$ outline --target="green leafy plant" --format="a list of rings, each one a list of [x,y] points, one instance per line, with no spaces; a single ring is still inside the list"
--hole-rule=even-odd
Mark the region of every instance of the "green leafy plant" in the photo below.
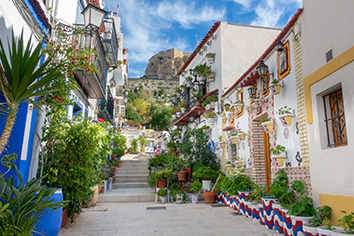
[[[157,193],[158,196],[167,196],[168,192],[168,190],[166,189],[159,189]]]
[[[202,183],[198,180],[197,180],[193,182],[190,188],[190,192],[191,191],[196,194],[199,193],[202,188]]]
[[[227,165],[231,165],[231,161],[227,161],[226,164]]]
[[[262,203],[262,197],[266,197],[270,196],[269,192],[268,192],[266,187],[264,186],[260,186],[257,184],[256,184],[253,191],[250,195],[249,201],[253,202]]]
[[[280,202],[282,206],[287,207],[292,204],[292,199],[294,196],[294,191],[287,185],[289,184],[288,180],[287,175],[284,169],[280,169],[276,174],[276,176],[273,180],[270,186],[269,185],[271,192],[270,196],[277,198]]]
[[[354,212],[352,212],[349,214],[348,215],[346,211],[341,211],[341,213],[346,214],[345,216],[338,220],[338,225],[342,227],[343,227],[345,234],[354,234]]]
[[[273,79],[271,82],[271,84],[275,84],[274,85],[279,83],[280,82],[276,79]]]
[[[139,140],[134,138],[134,139],[131,140],[132,149],[134,153],[138,153],[138,144],[139,146],[138,142]]]
[[[324,205],[324,206],[316,208],[316,212],[317,210],[315,217],[310,220],[310,226],[313,227],[318,227],[323,225],[326,218],[327,220],[331,219],[331,212],[332,210],[330,206]]]
[[[30,103],[38,106],[34,99],[38,97],[52,92],[58,89],[50,87],[44,88],[44,86],[49,85],[52,81],[61,76],[60,71],[63,65],[59,64],[54,67],[50,67],[52,57],[50,57],[39,66],[40,61],[43,54],[41,50],[42,46],[41,41],[32,51],[32,40],[30,39],[24,48],[23,31],[17,43],[13,31],[12,34],[12,43],[8,42],[9,53],[7,55],[2,42],[0,39],[0,90],[5,99],[5,103],[0,104],[0,112],[7,115],[5,127],[0,139],[0,156],[7,144],[17,115],[19,105],[22,103]],[[36,79],[41,78],[40,81]]]
[[[195,179],[204,180],[210,180],[215,181],[217,177],[217,172],[209,167],[205,167],[205,166],[200,168],[195,171],[194,170],[193,176]]]
[[[52,211],[56,210],[65,206],[68,201],[55,201],[54,199],[50,200],[50,199],[54,194],[57,189],[55,188],[49,188],[39,185],[43,178],[34,179],[25,184],[24,183],[20,172],[16,169],[19,185],[15,186],[14,180],[11,176],[8,180],[4,175],[0,177],[0,203],[1,208],[0,215],[0,231],[1,235],[32,235],[35,231],[33,230],[36,224],[40,221],[43,216]]]
[[[193,78],[189,76],[184,80],[191,82],[190,81],[194,80],[193,79]]]
[[[215,53],[208,53],[207,52],[206,57],[215,57]]]
[[[279,108],[277,112],[276,110],[276,114],[280,115],[287,114],[291,114],[292,108],[289,108],[286,106]]]
[[[223,105],[225,106],[224,107],[225,111],[229,111],[230,105],[231,104],[227,103]]]
[[[170,180],[173,175],[173,171],[172,170],[168,170],[167,169],[159,171],[156,174],[156,178],[158,182],[162,181],[166,181]]]
[[[206,113],[206,116],[209,120],[211,118],[215,118],[216,117],[216,113],[214,112],[208,112],[210,113]]]
[[[145,150],[145,146],[146,146],[148,142],[144,136],[139,136],[140,151],[140,153],[143,153]]]
[[[286,147],[281,145],[277,145],[275,149],[273,148],[270,149],[270,152],[272,152],[272,154],[277,155],[279,155],[285,152],[286,148]]]
[[[289,206],[289,214],[295,216],[301,216],[306,217],[313,216],[317,213],[313,206],[313,202],[312,198],[309,197],[305,194],[307,193],[306,189],[306,185],[304,181],[300,180],[296,180],[292,182],[291,187],[294,190],[295,194],[295,199],[294,203]]]
[[[212,95],[208,97],[202,102],[202,107],[205,107],[206,105],[211,103],[212,102],[216,102],[218,101],[218,97],[216,95]]]

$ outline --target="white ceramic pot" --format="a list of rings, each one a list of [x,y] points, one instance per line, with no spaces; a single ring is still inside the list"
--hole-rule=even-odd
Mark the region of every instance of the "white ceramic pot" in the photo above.
[[[167,202],[167,196],[159,196],[161,204],[162,203],[163,204]]]
[[[211,191],[212,189],[212,181],[210,180],[202,180],[202,189],[205,191]]]
[[[303,226],[305,224],[309,224],[311,219],[315,216],[307,217],[295,216],[291,216],[292,223],[293,229],[293,236],[302,236],[304,235]]]
[[[191,202],[195,204],[198,203],[199,199],[199,193],[195,194],[191,194],[189,195]]]
[[[338,235],[353,235],[351,234],[342,234],[340,233],[343,229],[339,227],[333,226],[332,225],[332,230],[325,229],[323,226],[319,226],[321,227],[317,227],[318,236],[332,236],[337,234]],[[336,232],[334,231],[335,229],[336,231]]]
[[[177,194],[176,197],[176,203],[181,204],[179,203],[183,203],[183,194]]]
[[[318,235],[317,227],[312,227],[307,225],[303,225],[303,230],[305,235],[307,233],[312,235],[314,236]]]

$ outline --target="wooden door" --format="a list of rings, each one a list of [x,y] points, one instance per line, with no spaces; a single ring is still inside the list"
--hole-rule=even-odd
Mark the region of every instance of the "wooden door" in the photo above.
[[[271,161],[270,163],[269,141],[269,137],[267,133],[266,133],[263,128],[263,133],[264,147],[264,151],[265,165],[265,169],[266,185],[268,190],[269,190],[269,186],[271,183],[271,174],[270,169]]]

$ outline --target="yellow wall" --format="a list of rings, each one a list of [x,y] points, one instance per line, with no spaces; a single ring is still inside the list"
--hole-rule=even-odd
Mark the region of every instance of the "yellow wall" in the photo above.
[[[354,212],[354,196],[333,195],[331,194],[319,194],[320,204],[321,206],[326,205],[330,206],[332,209],[332,217],[330,221],[333,225],[337,225],[338,221],[338,219],[342,218],[345,214],[341,213],[343,210],[347,212],[347,214],[351,212]]]
[[[312,85],[320,81],[329,75],[333,73],[354,60],[354,46],[349,49],[340,55],[336,57],[332,60],[304,79],[305,99],[306,108],[307,120],[308,124],[312,124],[313,123],[313,119],[311,95],[311,85]]]

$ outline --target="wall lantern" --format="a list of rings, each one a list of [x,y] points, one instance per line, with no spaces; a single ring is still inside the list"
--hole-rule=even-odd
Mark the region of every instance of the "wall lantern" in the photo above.
[[[257,88],[252,86],[248,88],[249,96],[249,98],[255,98],[256,93],[257,89]]]
[[[261,78],[265,77],[268,70],[268,66],[265,64],[263,60],[260,60],[260,61],[257,67],[256,68],[260,77],[263,77]]]
[[[100,28],[104,17],[108,12],[94,5],[90,4],[88,4],[82,12],[82,13],[84,16],[85,25],[86,29],[98,29]]]
[[[280,41],[279,41],[276,46],[277,49],[275,49],[279,52],[283,51],[283,46],[284,46],[282,42]]]
[[[124,98],[123,100],[125,104],[126,103],[128,102],[128,98]]]

